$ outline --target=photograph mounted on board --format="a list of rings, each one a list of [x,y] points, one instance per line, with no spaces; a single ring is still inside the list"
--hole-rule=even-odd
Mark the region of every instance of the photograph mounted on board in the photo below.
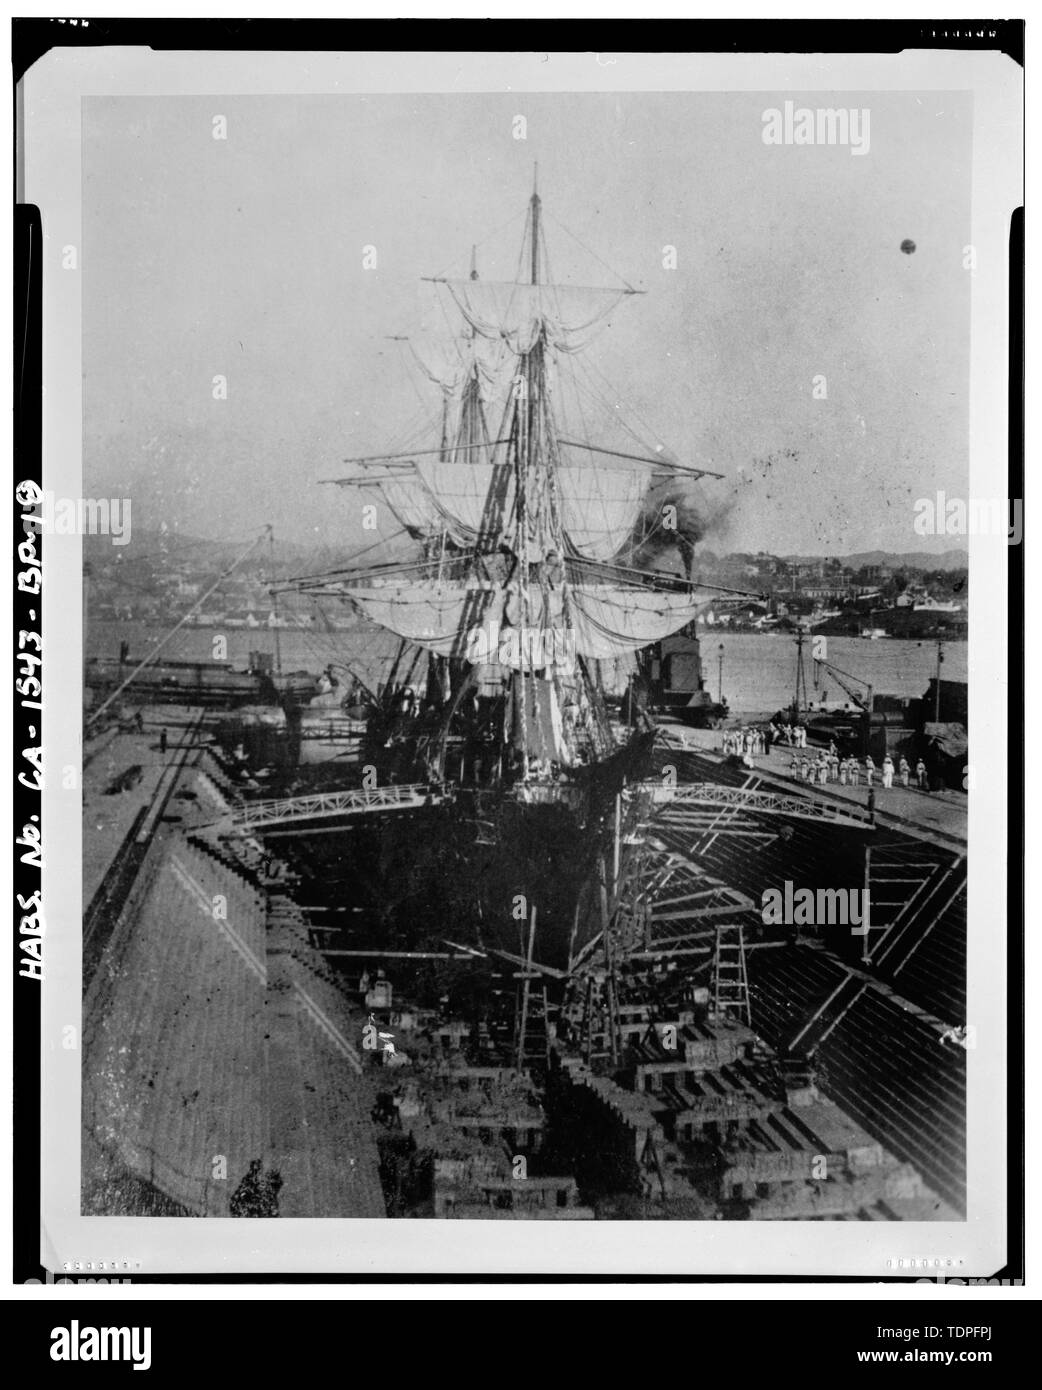
[[[46,473],[39,528],[55,549],[77,543],[80,689],[82,995],[76,1216],[116,1218],[380,1218],[389,1233],[419,1221],[560,1221],[566,1243],[608,1221],[668,1242],[662,1223],[710,1222],[726,1243],[755,1221],[765,1263],[787,1223],[912,1223],[921,1234],[872,1246],[940,1259],[961,1253],[980,1211],[1002,1209],[1001,1182],[972,1156],[1002,1123],[967,1098],[1000,1094],[1004,1079],[1003,970],[994,900],[978,920],[975,873],[1000,884],[1002,663],[990,658],[1006,609],[995,571],[1023,527],[973,403],[1007,391],[977,296],[1001,307],[992,252],[1009,235],[1004,209],[979,199],[985,103],[934,54],[916,54],[913,83],[895,58],[878,84],[809,85],[807,60],[765,54],[755,77],[625,89],[623,68],[605,67],[602,91],[559,77],[560,89],[414,90],[264,91],[114,84],[83,95],[79,234],[53,233],[77,259],[82,357],[82,475]],[[807,1265],[844,1272],[836,1225],[799,1237]]]

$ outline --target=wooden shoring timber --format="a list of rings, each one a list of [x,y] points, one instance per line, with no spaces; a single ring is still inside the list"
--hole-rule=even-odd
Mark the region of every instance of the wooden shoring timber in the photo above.
[[[712,944],[701,946],[654,947],[635,951],[628,954],[627,960],[647,960],[666,959],[679,956],[700,955],[710,956],[713,952],[714,948]]]
[[[316,947],[324,957],[338,957],[361,958],[376,960],[388,959],[435,960],[471,960],[476,959],[469,953],[462,953],[390,950],[380,947],[365,949],[349,949],[320,947]],[[332,930],[328,928],[312,928],[312,930]]]
[[[653,909],[651,914],[653,923],[681,921],[685,920],[700,921],[734,914],[740,911],[753,909],[753,903],[737,903],[730,901],[719,904],[690,910],[676,910],[657,914]]]
[[[707,928],[699,926],[683,932],[665,933],[654,936],[650,944],[651,948],[659,949],[702,941],[716,941],[716,926]]]
[[[655,905],[665,907],[676,905],[699,898],[711,897],[722,894],[730,894],[733,899],[737,900],[736,905],[740,907],[753,906],[753,901],[740,891],[722,883],[714,883],[709,885],[683,894],[678,897],[657,900]]]
[[[841,996],[845,996],[844,1002],[829,1026],[828,1031],[832,1030],[868,986],[865,981],[858,978],[854,971],[848,970],[838,984],[810,1013],[786,1045],[786,1052],[794,1052],[799,1044],[808,1034],[817,1022],[823,1018],[837,1003]]]
[[[770,840],[777,838],[777,832],[756,828],[756,821],[748,821],[729,823],[721,823],[716,817],[704,816],[692,816],[676,823],[670,822],[668,829],[677,835],[684,834],[714,833],[734,837],[743,837]]]

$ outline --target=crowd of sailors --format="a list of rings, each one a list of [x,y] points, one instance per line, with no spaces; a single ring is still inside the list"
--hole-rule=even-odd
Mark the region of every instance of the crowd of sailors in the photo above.
[[[737,756],[770,754],[773,745],[782,745],[799,749],[807,749],[807,728],[800,724],[778,724],[772,720],[765,728],[757,726],[742,726],[736,729],[726,731],[723,735],[723,752]]]
[[[920,758],[914,768],[903,755],[896,762],[887,754],[879,765],[870,755],[860,758],[853,755],[840,756],[835,743],[830,741],[827,749],[807,751],[807,728],[799,724],[778,724],[773,721],[767,727],[745,726],[723,732],[722,751],[727,755],[739,757],[747,767],[753,767],[755,756],[770,755],[773,746],[780,745],[793,750],[788,770],[793,777],[810,784],[875,787],[892,788],[895,784],[903,788],[915,787],[920,790],[930,790],[926,763]]]
[[[929,790],[927,767],[921,758],[914,769],[903,755],[897,763],[887,754],[879,766],[869,754],[862,759],[850,755],[840,758],[833,743],[827,751],[819,752],[813,759],[792,757],[789,766],[790,774],[802,781],[824,785],[831,782],[841,785],[874,787],[878,783],[885,789],[892,788],[896,783],[904,789],[914,785],[920,790]]]

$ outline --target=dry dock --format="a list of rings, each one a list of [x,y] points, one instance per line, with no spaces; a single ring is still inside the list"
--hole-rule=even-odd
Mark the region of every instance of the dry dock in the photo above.
[[[263,840],[263,817],[244,815],[240,788],[192,712],[184,710],[159,749],[161,711],[139,729],[104,734],[87,752],[84,836],[85,939],[83,1200],[85,1213],[318,1216],[423,1215],[531,1219],[649,1216],[848,1220],[954,1219],[965,1210],[965,799],[879,790],[871,817],[865,789],[809,788],[790,779],[783,753],[744,768],[719,753],[716,733],[664,733],[654,779],[620,801],[614,853],[587,895],[566,970],[500,951],[494,962],[454,923],[443,953],[382,949],[358,903],[323,904]],[[512,1023],[425,1007],[409,996],[408,971],[432,956],[486,971],[497,990],[519,1001]],[[872,910],[865,927],[763,923],[763,893],[786,886],[868,888]]]

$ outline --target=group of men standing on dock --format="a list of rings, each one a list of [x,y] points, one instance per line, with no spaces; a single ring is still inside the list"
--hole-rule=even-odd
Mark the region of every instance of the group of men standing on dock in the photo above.
[[[745,766],[753,768],[755,755],[770,754],[772,745],[782,742],[796,750],[788,764],[792,777],[811,784],[874,787],[878,779],[884,789],[892,789],[896,782],[902,789],[913,786],[922,791],[930,790],[926,763],[920,757],[914,769],[903,754],[896,763],[887,753],[879,767],[870,754],[861,759],[851,755],[841,758],[834,740],[814,756],[796,756],[807,748],[807,729],[801,725],[784,725],[780,728],[773,722],[766,728],[747,726],[725,731],[722,738],[722,750],[725,755],[740,757]]]
[[[723,736],[722,745],[725,754],[738,756],[769,755],[776,736],[773,732],[773,724],[768,730],[752,727],[745,727],[725,732]]]
[[[840,759],[834,743],[830,743],[828,751],[819,753],[814,760],[792,758],[788,769],[792,775],[806,782],[823,784],[835,782],[842,786],[874,786],[878,775],[884,789],[893,788],[896,776],[899,786],[907,789],[911,786],[912,768],[906,758],[901,756],[896,766],[889,755],[885,756],[879,769],[870,754],[860,760],[851,755]],[[914,771],[916,788],[928,791],[928,773],[924,762],[920,757]]]

